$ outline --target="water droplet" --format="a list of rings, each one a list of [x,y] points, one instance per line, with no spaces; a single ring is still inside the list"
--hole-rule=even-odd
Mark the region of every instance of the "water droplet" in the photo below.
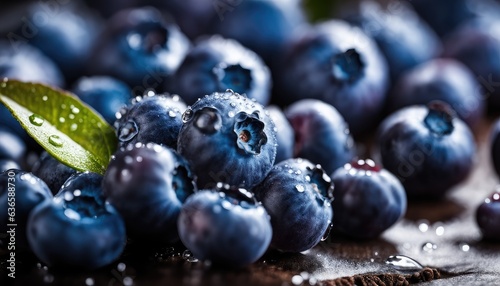
[[[127,276],[127,277],[124,278],[123,281],[122,280],[124,286],[132,286],[133,284],[134,283],[132,278]]]
[[[65,118],[64,117],[60,117],[59,120],[60,123],[64,123],[65,122]]]
[[[85,285],[89,286],[93,286],[94,284],[94,279],[90,277],[88,277],[87,279],[86,277],[85,284]]]
[[[419,221],[418,227],[420,231],[424,233],[428,231],[429,227],[429,222],[425,220],[421,220],[423,221]]]
[[[235,112],[231,111],[229,111],[228,114],[229,117],[231,118],[235,116]]]
[[[73,195],[76,197],[80,196],[81,194],[81,190],[77,189],[73,191]]]
[[[435,231],[436,233],[436,235],[441,236],[443,235],[445,230],[443,226],[438,226]]]
[[[79,214],[75,211],[71,209],[68,209],[64,210],[64,215],[69,218],[75,220],[80,220],[81,218]]]
[[[467,252],[470,250],[470,246],[466,243],[461,243],[459,246],[462,251]]]
[[[57,135],[53,135],[49,136],[49,143],[54,146],[57,147],[59,147],[63,146],[63,142],[61,138]]]
[[[437,245],[433,243],[429,242],[427,242],[422,245],[422,250],[426,252],[430,253],[437,249]]]
[[[130,156],[126,156],[125,155],[124,160],[126,164],[132,164],[133,162],[133,158]]]
[[[182,120],[185,124],[186,123],[193,117],[193,112],[191,108],[189,108],[185,110],[182,116]]]
[[[64,195],[64,200],[69,201],[73,200],[74,196],[73,193],[69,192],[65,192]]]
[[[126,142],[132,140],[138,133],[138,128],[135,122],[133,121],[127,121],[124,125],[120,127],[118,134],[118,139],[122,142]]]
[[[72,123],[74,124],[71,124],[70,129],[70,131],[76,131],[78,129],[78,125],[76,123]]]
[[[44,120],[40,115],[36,114],[32,114],[29,118],[30,123],[36,126],[40,126],[43,125],[44,121]]]
[[[190,250],[186,250],[182,253],[182,257],[185,261],[190,262],[198,262],[198,259],[194,257],[191,251]]]
[[[225,209],[229,209],[233,206],[232,205],[229,201],[225,201],[225,199],[222,203],[222,207]]]
[[[305,191],[305,187],[303,186],[304,185],[298,184],[294,187],[296,188],[298,192],[303,192]]]
[[[330,222],[326,230],[321,239],[321,241],[326,241],[328,238],[333,227],[333,224]]]
[[[294,275],[291,280],[292,284],[295,285],[300,285],[304,282],[304,278],[300,275]]]
[[[54,280],[54,276],[51,274],[46,274],[45,276],[44,274],[43,281],[44,283],[49,284],[53,282]]]
[[[141,156],[137,156],[136,159],[137,162],[142,162],[143,161],[143,157]]]
[[[235,108],[236,107],[236,103],[232,102],[230,104],[231,107]]]
[[[423,269],[423,266],[417,261],[407,256],[401,255],[393,255],[395,256],[390,256],[386,259],[385,263],[390,266],[398,270],[405,270],[414,271]]]
[[[215,214],[220,213],[222,208],[220,208],[222,207],[218,205],[214,205],[213,210],[213,211]]]
[[[81,111],[76,107],[73,107],[72,109],[72,113],[77,114]]]
[[[67,105],[66,107],[66,104],[61,104],[61,109],[66,109]]]
[[[126,264],[124,263],[119,263],[117,266],[117,270],[121,272],[125,271],[126,267]]]
[[[174,118],[176,117],[176,113],[172,110],[171,109],[168,113],[169,117]]]
[[[43,101],[47,101],[48,100],[48,96],[43,96],[42,99]]]

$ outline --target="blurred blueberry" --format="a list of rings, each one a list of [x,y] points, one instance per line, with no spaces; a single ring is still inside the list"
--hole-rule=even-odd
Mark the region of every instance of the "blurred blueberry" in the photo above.
[[[500,242],[500,192],[496,191],[487,198],[477,207],[475,215],[477,225],[480,229],[484,239],[493,241]]]
[[[388,71],[386,62],[374,41],[370,38],[359,28],[339,20],[332,20],[307,28],[296,34],[294,38],[290,43],[283,66],[276,79],[278,91],[275,98],[276,103],[280,105],[286,105],[302,99],[309,98],[321,100],[334,106],[346,120],[352,133],[356,137],[366,136],[376,125],[380,119],[385,102],[388,85]]]
[[[500,19],[482,18],[469,21],[461,26],[445,39],[443,56],[457,59],[465,64],[473,73],[479,83],[477,87],[480,90],[482,98],[486,99],[491,110],[497,110],[500,106]]]
[[[10,241],[10,234],[6,232],[14,228],[15,242],[14,246],[16,251],[26,251],[30,249],[27,238],[27,223],[29,215],[35,207],[44,202],[51,201],[52,195],[49,189],[44,182],[31,173],[14,169],[10,169],[0,173],[0,204],[1,208],[0,215],[0,234],[8,236],[2,236],[1,244],[7,248]],[[16,226],[12,227],[7,224],[15,224]]]
[[[183,35],[175,24],[171,23],[156,9],[152,7],[141,7],[122,10],[109,19],[104,30],[100,35],[87,67],[90,73],[94,75],[110,75],[128,84],[136,95],[142,95],[147,89],[161,89],[164,82],[178,67],[188,50],[190,44],[187,38]]]
[[[39,49],[56,63],[63,73],[68,82],[72,82],[83,74],[85,66],[89,58],[91,50],[94,45],[102,26],[101,19],[88,10],[86,6],[81,3],[73,1],[62,4],[55,4],[38,1],[29,6],[26,17],[21,21],[19,30],[16,33],[20,38]]]
[[[305,99],[297,101],[285,109],[285,116],[291,124],[295,134],[294,153],[294,157],[298,157],[306,159],[316,164],[320,164],[328,174],[352,160],[355,155],[355,150],[354,141],[351,136],[348,126],[337,110],[331,105],[316,99]]]
[[[116,119],[115,114],[123,107],[130,103],[132,92],[128,86],[124,82],[108,76],[94,76],[92,77],[84,77],[79,79],[73,86],[71,90],[74,93],[83,101],[88,104],[101,114],[108,123],[112,125]]]
[[[15,134],[9,129],[2,126],[0,129],[0,159],[9,159],[14,161],[20,164],[23,162],[24,158],[23,158],[27,150],[24,141]]]
[[[376,154],[381,160],[383,167],[395,175],[402,183],[409,198],[430,200],[442,197],[459,183],[465,180],[473,168],[476,154],[476,143],[472,132],[464,122],[455,116],[454,112],[448,104],[440,101],[434,101],[426,106],[420,105],[409,106],[394,113],[384,120],[379,127],[376,142]]]
[[[201,39],[189,52],[178,69],[172,77],[167,86],[167,91],[178,94],[182,97],[187,104],[193,104],[197,99],[214,92],[223,92],[229,89],[240,94],[245,94],[247,97],[256,99],[260,103],[265,105],[269,102],[271,87],[271,76],[268,68],[258,55],[244,47],[234,40],[226,39],[219,36],[214,36]]]
[[[421,18],[429,24],[436,32],[439,36],[444,37],[466,21],[474,17],[474,15],[469,6],[469,2],[473,2],[466,0],[405,0],[412,5]]]
[[[275,164],[287,159],[293,158],[294,154],[293,155],[294,149],[295,137],[293,128],[288,120],[285,115],[282,109],[275,105],[271,105],[266,107],[269,112],[271,118],[275,125],[277,131],[276,133],[277,145],[278,143]]]
[[[436,57],[441,51],[441,44],[440,40],[432,29],[413,11],[412,7],[401,1],[390,1],[385,8],[379,3],[372,0],[366,0],[361,2],[356,12],[351,12],[346,16],[346,20],[362,28],[365,33],[374,39],[388,62],[390,76],[393,82],[405,71],[417,65]]]
[[[389,110],[391,112],[406,106],[421,104],[427,104],[434,100],[440,100],[446,102],[456,111],[458,116],[468,124],[470,128],[474,128],[478,126],[484,114],[485,108],[485,99],[481,97],[478,88],[478,83],[470,70],[463,64],[453,59],[445,59],[441,58],[425,62],[403,74],[399,80],[395,85],[388,100]]]
[[[223,37],[235,39],[243,45],[254,51],[261,56],[268,65],[272,68],[276,63],[276,59],[280,57],[295,28],[303,24],[305,18],[302,14],[299,1],[269,0],[237,0],[235,1],[215,1],[214,8],[217,16],[213,18],[212,25],[209,30],[210,33],[223,35]]]
[[[60,162],[48,153],[44,151],[40,156],[33,166],[31,171],[35,175],[44,181],[50,189],[53,195],[57,194],[64,183],[70,176],[76,174],[77,172],[76,170]]]

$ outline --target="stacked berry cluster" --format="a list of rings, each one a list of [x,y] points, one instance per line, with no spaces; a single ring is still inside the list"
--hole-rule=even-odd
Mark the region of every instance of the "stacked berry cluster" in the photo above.
[[[409,199],[440,200],[468,177],[474,165],[477,151],[474,132],[490,109],[493,113],[500,104],[500,29],[488,29],[500,23],[492,11],[500,12],[495,4],[466,6],[465,1],[440,1],[427,10],[428,0],[394,1],[384,5],[369,1],[337,11],[332,19],[313,24],[298,0],[192,1],[115,1],[101,1],[18,4],[24,19],[0,29],[0,78],[39,82],[71,91],[113,126],[119,143],[104,174],[77,171],[44,152],[4,107],[0,105],[0,221],[5,222],[9,218],[10,182],[15,181],[19,249],[30,251],[49,266],[99,268],[118,259],[129,241],[162,246],[180,241],[196,258],[239,267],[258,261],[269,248],[285,252],[300,252],[313,248],[332,232],[355,239],[371,239],[379,236],[404,216]],[[486,239],[500,240],[500,194],[495,193],[477,208],[477,222]],[[492,131],[491,159],[500,175],[500,120]],[[0,224],[0,233],[7,233],[6,224]]]

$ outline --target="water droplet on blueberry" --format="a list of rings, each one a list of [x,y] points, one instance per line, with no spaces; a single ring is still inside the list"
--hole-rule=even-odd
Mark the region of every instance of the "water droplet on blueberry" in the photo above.
[[[123,142],[127,142],[133,139],[138,133],[138,128],[135,122],[130,120],[120,127],[118,131],[118,137],[119,141]]]

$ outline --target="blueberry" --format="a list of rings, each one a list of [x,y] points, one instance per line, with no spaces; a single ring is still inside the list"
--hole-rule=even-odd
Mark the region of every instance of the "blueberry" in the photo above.
[[[225,1],[233,3],[215,2],[214,6],[217,17],[213,18],[212,25],[209,30],[213,34],[219,34],[225,37],[234,39],[258,54],[272,67],[275,63],[275,59],[279,57],[286,46],[288,41],[291,37],[294,29],[304,23],[304,17],[301,10],[299,1],[287,1],[275,0],[271,1],[255,0],[247,0],[243,1]]]
[[[356,12],[351,12],[346,16],[346,20],[362,28],[364,32],[375,40],[380,50],[384,55],[389,66],[390,78],[394,81],[404,72],[437,56],[441,51],[441,44],[440,40],[433,30],[413,11],[412,7],[401,1],[393,1],[384,9],[380,3],[370,0],[361,2]]]
[[[335,213],[333,221],[334,228],[340,232],[350,237],[365,239],[375,238],[399,220],[404,214],[406,210],[407,200],[405,191],[401,183],[393,174],[377,165],[371,159],[354,161],[347,164],[343,167],[338,169],[332,174],[331,178],[335,187],[333,194],[335,200],[331,203]]]
[[[214,2],[211,0],[171,0],[167,1],[159,0],[148,0],[145,2],[163,10],[164,10],[172,16],[181,29],[190,39],[194,40],[203,35],[208,34],[208,29],[212,20],[216,15],[215,5],[220,4],[219,2]]]
[[[295,134],[294,157],[298,157],[310,160],[314,163],[319,164],[330,174],[336,169],[351,161],[355,155],[354,146],[354,142],[350,134],[347,124],[337,110],[331,105],[319,100],[311,99],[304,99],[296,102],[291,105],[285,110],[285,114],[292,126]]]
[[[54,195],[57,194],[64,183],[70,176],[76,174],[77,172],[76,170],[60,162],[52,156],[46,152],[42,152],[39,158],[35,163],[31,171],[38,177],[44,181]]]
[[[178,222],[179,234],[182,242],[193,253],[194,257],[203,260],[209,260],[215,263],[227,265],[234,267],[242,267],[257,261],[266,251],[270,243],[272,235],[272,230],[267,213],[262,205],[258,204],[251,193],[243,189],[220,189],[218,190],[202,190],[188,198],[182,208]]]
[[[98,12],[102,16],[106,18],[106,19],[112,16],[119,11],[127,8],[131,8],[138,5],[139,1],[137,0],[109,0],[105,2],[98,0],[86,0],[85,3],[91,8]]]
[[[168,83],[167,91],[178,94],[185,100],[188,105],[194,103],[197,99],[214,92],[223,92],[228,89],[255,99],[260,103],[264,105],[268,103],[270,96],[271,81],[269,69],[257,55],[234,40],[225,39],[219,36],[214,36],[198,41],[193,49],[191,49],[176,72]]]
[[[268,113],[259,103],[244,96],[230,91],[222,93],[215,93],[205,96],[184,112],[183,117],[184,123],[179,133],[178,146],[179,153],[186,158],[197,177],[197,184],[200,189],[209,189],[219,182],[248,189],[262,181],[274,164],[277,144],[275,127]]]
[[[500,24],[498,19],[477,18],[464,24],[445,39],[443,57],[448,57],[457,59],[465,64],[473,73],[478,81],[477,88],[481,90],[481,96],[485,99],[487,99],[488,107],[494,110],[500,108],[500,88],[498,88],[500,79],[500,30],[491,28]]]
[[[4,78],[15,79],[25,81],[39,82],[58,87],[63,87],[65,80],[60,70],[55,63],[38,49],[28,44],[16,42],[12,43],[5,40],[0,40],[0,80]]]
[[[495,241],[500,241],[500,192],[496,191],[487,198],[477,207],[475,215],[476,221],[482,233],[484,239]]]
[[[464,64],[452,59],[434,59],[426,62],[410,70],[401,77],[394,87],[388,101],[390,110],[394,111],[403,107],[419,104],[427,104],[434,100],[440,100],[449,104],[457,113],[458,117],[465,121],[472,128],[477,127],[483,116],[484,112],[484,101],[477,89],[477,82],[471,71]]]
[[[383,167],[395,175],[402,183],[409,198],[432,199],[441,197],[453,187],[464,180],[472,170],[476,151],[476,146],[472,132],[464,122],[455,116],[453,110],[445,102],[431,102],[428,106],[411,106],[394,113],[384,120],[380,126],[376,140],[377,152],[381,160]]]
[[[353,135],[357,137],[362,136],[376,126],[385,103],[388,84],[388,71],[386,62],[375,42],[358,28],[340,20],[331,20],[302,30],[294,36],[289,45],[281,72],[276,78],[277,87],[276,100],[282,106],[302,99],[309,98],[321,100],[334,106],[346,120]]]
[[[29,218],[28,225],[28,237],[31,248],[37,257],[44,263],[50,266],[64,268],[93,269],[105,266],[116,260],[121,254],[125,246],[126,240],[125,226],[123,220],[114,207],[106,202],[101,189],[102,176],[97,174],[87,172],[78,174],[69,178],[59,193],[55,196],[53,201],[45,202],[34,209]]]
[[[277,145],[278,143],[276,155],[275,164],[285,160],[293,157],[295,137],[293,128],[283,112],[284,111],[275,105],[271,105],[266,107],[272,120],[275,124],[277,131],[276,133]]]
[[[16,161],[17,163],[21,163],[26,152],[26,146],[23,140],[21,139],[15,134],[8,129],[2,126],[0,129],[0,159],[10,159]]]
[[[436,1],[430,0],[407,0],[415,9],[422,19],[426,21],[437,33],[439,36],[444,37],[466,21],[474,17],[473,13],[470,9],[470,3],[466,0],[440,0]],[[428,8],[432,6],[432,10]]]
[[[143,144],[137,143],[120,149],[114,156],[109,165],[103,179],[103,191],[108,201],[117,209],[124,219],[130,236],[139,240],[157,243],[170,243],[178,240],[177,227],[177,221],[181,207],[186,198],[196,190],[194,179],[189,167],[182,157],[177,154],[172,150],[153,143]]]
[[[51,200],[52,194],[44,182],[31,173],[14,169],[10,169],[0,173],[0,203],[1,207],[0,218],[0,233],[2,236],[1,244],[7,249],[12,250],[27,251],[29,248],[26,229],[27,225],[28,217],[34,208],[38,205]],[[9,244],[11,236],[15,235],[14,244]],[[15,229],[13,233],[8,233],[11,229]]]
[[[181,118],[182,113],[188,108],[178,96],[171,96],[167,94],[153,94],[150,96],[138,97],[128,106],[122,109],[116,114],[117,118],[114,124],[120,145],[122,147],[129,144],[142,143],[155,143],[176,149],[177,146],[178,134],[183,123]]]
[[[0,173],[6,171],[10,169],[16,169],[20,170],[21,168],[21,167],[16,161],[9,159],[0,159]]]
[[[109,124],[113,124],[116,119],[115,115],[119,110],[130,102],[132,93],[130,89],[124,82],[108,76],[96,76],[92,77],[84,77],[79,79],[73,86],[71,90],[74,93],[83,101],[88,104],[104,117],[104,118]]]
[[[272,247],[285,252],[300,252],[312,248],[328,235],[331,225],[333,214],[331,205],[333,186],[329,176],[323,171],[319,165],[315,165],[306,159],[289,159],[276,164],[265,179],[253,189],[257,199],[261,201],[270,216],[273,230]]]
[[[97,44],[88,63],[88,69],[91,74],[98,75],[110,75],[127,83],[132,89],[135,94],[140,95],[150,88],[159,90],[166,80],[177,68],[186,54],[190,44],[188,40],[179,30],[175,24],[167,22],[166,18],[156,9],[152,7],[142,7],[123,10],[115,14],[108,22],[103,32],[100,36]]]
[[[11,42],[0,39],[0,82],[5,78],[14,79],[24,81],[38,82],[59,87],[64,86],[64,79],[62,73],[52,60],[48,58],[39,50],[27,44],[21,43],[12,44]],[[40,149],[37,144],[27,133],[4,105],[0,103],[0,123],[10,129],[26,142],[27,146],[33,149]]]
[[[28,6],[27,15],[20,20],[20,27],[16,34],[20,37],[26,37],[30,44],[39,49],[56,63],[63,73],[68,82],[71,82],[83,74],[84,68],[90,54],[92,48],[102,27],[101,19],[92,13],[86,6],[81,3],[70,2],[65,5],[53,5],[47,2],[36,2]],[[21,43],[23,38],[12,37]]]
[[[490,130],[490,135],[489,133],[490,139],[490,149],[491,159],[490,159],[493,164],[494,170],[497,176],[500,176],[500,123],[500,119],[496,119],[491,129]]]

